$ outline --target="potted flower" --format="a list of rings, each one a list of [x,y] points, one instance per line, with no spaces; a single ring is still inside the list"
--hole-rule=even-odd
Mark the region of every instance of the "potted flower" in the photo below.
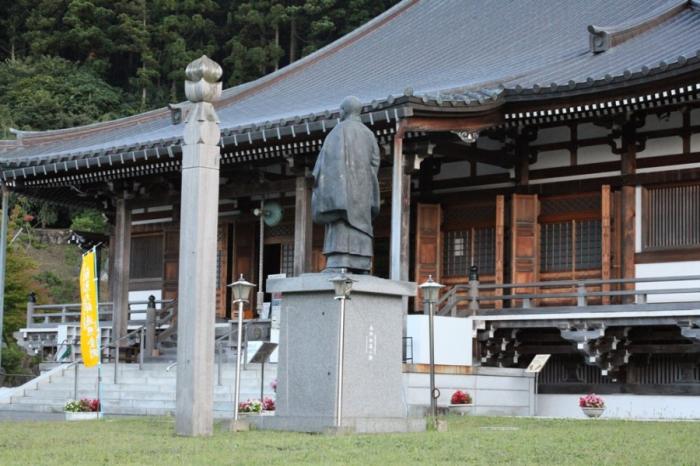
[[[590,394],[585,396],[580,397],[579,401],[579,405],[586,416],[592,418],[596,418],[600,417],[603,413],[605,409],[605,403],[602,397],[600,397],[594,394]]]
[[[254,414],[273,414],[275,407],[275,402],[272,398],[265,397],[262,402],[257,399],[250,399],[239,403],[239,413],[247,415]]]
[[[275,411],[276,405],[275,407],[275,402],[272,398],[265,397],[262,403],[262,407],[263,411],[267,412],[271,412]]]
[[[97,399],[84,398],[78,401],[74,400],[67,402],[64,407],[65,419],[69,421],[82,420],[92,420],[101,418],[102,414],[100,410],[100,401]]]
[[[250,414],[261,413],[263,408],[262,403],[258,399],[250,400],[251,399],[244,401],[240,402],[238,410],[240,414]]]
[[[452,394],[450,402],[450,411],[455,412],[461,415],[469,414],[471,412],[473,405],[471,396],[467,393],[461,390],[457,390]]]

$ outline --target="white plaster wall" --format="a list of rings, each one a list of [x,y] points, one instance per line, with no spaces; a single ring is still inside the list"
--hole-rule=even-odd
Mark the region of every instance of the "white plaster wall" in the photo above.
[[[534,376],[520,369],[473,367],[474,374],[468,375],[436,374],[435,385],[441,391],[437,406],[444,407],[449,405],[452,394],[457,390],[467,391],[472,397],[475,406],[473,414],[478,415],[508,415],[523,416],[534,415]],[[407,404],[415,406],[428,406],[430,402],[429,374],[404,373],[404,382]]]
[[[640,158],[670,155],[674,155],[682,153],[682,138],[678,136],[671,137],[648,139],[646,143],[645,150],[638,153],[636,157]]]
[[[685,276],[692,275],[700,275],[700,261],[684,261],[682,262],[672,262],[645,264],[636,264],[635,269],[637,278],[660,277]],[[635,286],[640,290],[649,289],[700,288],[700,281],[690,280],[688,281],[654,282],[650,283],[639,283]],[[659,302],[677,302],[700,301],[700,293],[680,293],[676,294],[663,294],[649,295],[646,301],[650,303]]]
[[[129,291],[128,296],[129,302],[140,301],[147,301],[149,296],[153,295],[157,301],[162,300],[162,290],[146,290],[144,291]],[[130,315],[133,320],[146,320],[146,312],[142,313],[134,313]],[[148,305],[144,304],[141,304],[139,305],[132,305],[130,309],[134,311],[141,310],[145,311]],[[160,309],[161,305],[156,303],[156,308]]]
[[[570,141],[571,133],[569,127],[565,126],[558,126],[556,127],[548,128],[544,128],[539,130],[535,144],[543,144],[561,142]]]
[[[696,133],[691,135],[691,137],[690,148],[691,152],[696,152],[700,151],[700,133]]]
[[[579,147],[577,155],[577,163],[580,165],[604,162],[619,161],[620,157],[617,155],[612,153],[610,146],[606,145],[599,145],[595,146]]]
[[[603,395],[606,405],[606,409],[603,418],[639,419],[700,419],[700,397],[692,396],[657,396],[616,394],[616,395]],[[582,419],[586,417],[578,406],[579,395],[537,395],[537,416]]]
[[[646,118],[645,125],[641,129],[641,131],[651,131],[659,129],[663,129],[678,128],[682,127],[682,112],[672,112],[667,117],[661,118],[654,114],[649,114]]]
[[[603,127],[597,126],[592,123],[584,123],[578,125],[577,132],[578,139],[583,139],[600,137],[604,137],[608,135],[609,130]]]
[[[501,150],[503,147],[503,143],[497,140],[486,137],[479,137],[476,142],[476,147],[480,149],[491,150]]]
[[[696,125],[700,124],[700,108],[697,108],[690,111],[690,121],[691,125]]]
[[[570,152],[567,150],[558,150],[554,151],[539,152],[537,163],[530,165],[530,170],[534,170],[557,167],[568,166],[570,165]]]
[[[442,164],[441,167],[440,173],[434,176],[434,180],[442,180],[456,178],[460,178],[470,176],[470,162],[453,162],[451,163]]]
[[[480,163],[477,163],[477,176],[480,176],[494,174],[509,173],[509,170],[498,166]]]
[[[472,364],[472,319],[466,318],[435,316],[434,320],[435,350],[435,363],[443,365],[454,365],[467,366]],[[406,336],[411,337],[413,345],[413,364],[429,364],[429,344],[428,315],[407,315]]]

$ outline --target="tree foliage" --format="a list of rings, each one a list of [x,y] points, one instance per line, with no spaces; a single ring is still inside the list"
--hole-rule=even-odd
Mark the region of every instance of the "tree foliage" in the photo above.
[[[282,67],[320,48],[371,19],[394,4],[398,0],[0,0],[0,60],[6,60],[5,73],[17,73],[20,82],[14,84],[15,92],[5,93],[0,88],[0,124],[7,125],[8,111],[13,122],[21,121],[24,127],[35,129],[65,127],[113,117],[117,114],[145,111],[183,98],[182,83],[185,65],[205,53],[225,65],[227,84],[233,85],[252,80]],[[87,94],[89,104],[79,116],[77,109],[64,110],[63,106],[83,105]],[[36,113],[36,118],[14,117],[15,112]],[[85,89],[82,96],[73,96],[75,85]],[[30,102],[27,95],[37,95],[36,102]],[[60,110],[57,118],[49,118],[56,109]],[[45,72],[55,66],[55,72]]]
[[[39,130],[67,127],[91,123],[123,115],[127,110],[123,102],[123,92],[119,89],[109,85],[86,67],[59,57],[39,56],[0,63],[0,108],[4,107],[0,115],[7,115],[8,123],[17,128]]]
[[[249,81],[288,65],[356,28],[395,4],[399,0],[0,0],[0,109],[0,138],[12,138],[9,127],[25,130],[46,130],[77,126],[142,112],[183,99],[184,68],[194,59],[205,53],[224,65],[226,84],[234,85]],[[100,217],[58,209],[44,202],[25,200],[20,205],[24,213],[32,215],[36,225],[68,227],[74,220],[76,229],[104,230]],[[69,217],[80,214],[75,220]]]

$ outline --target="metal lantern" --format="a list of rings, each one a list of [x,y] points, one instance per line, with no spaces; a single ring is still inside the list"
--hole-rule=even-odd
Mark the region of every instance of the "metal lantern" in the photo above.
[[[241,273],[239,280],[227,286],[232,287],[232,292],[234,303],[238,303],[237,329],[236,374],[234,392],[234,422],[237,422],[239,413],[238,410],[240,394],[240,382],[242,358],[242,352],[243,314],[243,303],[249,301],[251,290],[257,286],[245,280]]]
[[[348,299],[352,289],[352,285],[355,280],[348,277],[343,273],[342,273],[329,280],[333,283],[335,292],[335,299]]]
[[[432,279],[432,275],[429,275],[428,280],[419,286],[423,294],[424,301],[431,303],[436,302],[439,294],[440,289],[445,286],[436,282]]]
[[[430,274],[427,281],[420,285],[425,305],[428,309],[429,319],[428,317],[429,347],[429,363],[430,371],[429,375],[430,389],[430,411],[434,425],[437,426],[437,399],[440,395],[440,391],[435,387],[435,359],[434,336],[434,304],[436,303],[440,289],[445,286],[438,283],[433,280]]]
[[[338,336],[338,352],[337,356],[338,360],[336,403],[336,411],[335,415],[336,421],[336,427],[340,428],[342,421],[343,372],[344,368],[344,333],[346,305],[346,300],[348,299],[352,289],[353,280],[347,276],[343,269],[340,274],[329,280],[333,284],[335,292],[335,299],[340,301],[339,329]]]
[[[250,294],[252,290],[256,285],[245,280],[243,274],[241,274],[239,280],[235,282],[227,285],[232,288],[232,294],[234,303],[241,302],[248,302],[250,298]]]

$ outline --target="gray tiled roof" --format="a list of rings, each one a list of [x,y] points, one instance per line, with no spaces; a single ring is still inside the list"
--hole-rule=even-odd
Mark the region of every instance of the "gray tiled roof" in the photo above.
[[[591,53],[588,25],[603,27],[629,23],[653,10],[678,1],[664,0],[405,0],[389,11],[357,30],[316,53],[264,78],[224,91],[218,111],[224,135],[252,125],[276,124],[313,114],[322,115],[335,110],[344,96],[354,94],[367,104],[409,94],[429,101],[454,100],[473,105],[491,101],[576,89],[594,88],[599,83],[615,83],[676,68],[696,69],[700,60],[700,6],[692,1],[679,13],[646,31],[602,53]],[[0,144],[3,161],[36,163],[40,160],[109,152],[127,151],[150,146],[178,144],[183,127],[171,124],[169,113],[163,110],[121,120],[119,127],[113,123],[93,124],[94,130],[73,137],[73,130],[23,134],[26,145],[12,149]],[[32,144],[39,137],[49,140],[53,134],[58,138],[45,144]]]

